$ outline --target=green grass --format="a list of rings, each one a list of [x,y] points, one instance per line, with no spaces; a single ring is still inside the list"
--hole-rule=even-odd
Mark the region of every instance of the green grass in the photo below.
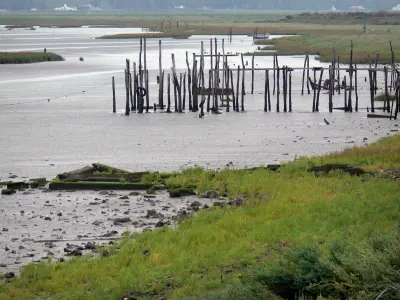
[[[261,168],[253,170],[233,170],[209,171],[196,168],[174,174],[166,180],[167,186],[196,185],[198,192],[213,189],[226,194],[233,199],[240,195],[246,196],[245,205],[237,207],[214,208],[183,220],[175,230],[171,228],[135,235],[134,240],[125,239],[118,245],[119,251],[109,250],[112,255],[98,259],[78,258],[66,263],[29,265],[23,268],[21,275],[9,284],[0,284],[0,299],[118,299],[127,294],[149,296],[164,295],[171,299],[201,295],[210,291],[222,290],[256,268],[279,262],[291,248],[309,247],[319,252],[322,260],[327,258],[335,241],[345,240],[355,245],[361,245],[376,235],[391,235],[398,222],[398,213],[400,208],[398,182],[370,176],[354,177],[338,172],[318,177],[306,171],[310,165],[333,162],[347,163],[373,170],[384,168],[400,168],[400,136],[394,136],[365,147],[350,149],[323,157],[305,158],[285,165],[280,172],[274,173]],[[263,286],[257,285],[254,289],[263,294]],[[198,299],[217,299],[211,296]],[[143,250],[149,250],[149,254],[143,254]]]
[[[99,39],[133,39],[148,38],[146,39],[153,38],[158,38],[156,39],[163,38],[188,39],[191,35],[190,33],[184,32],[162,32],[160,33],[152,33],[132,34],[120,34],[106,35],[98,37],[96,38]]]
[[[361,26],[357,28],[345,30],[345,27],[337,26],[337,31],[332,30],[335,26],[326,26],[325,28],[321,28],[320,32],[306,33],[300,36],[282,38],[263,42],[273,46],[263,48],[266,50],[276,50],[278,54],[289,54],[293,55],[298,54],[310,54],[319,55],[321,61],[327,62],[331,62],[333,58],[332,48],[336,48],[336,53],[340,58],[340,63],[349,63],[350,59],[350,48],[351,40],[353,43],[353,62],[359,64],[365,64],[371,61],[374,62],[376,58],[376,54],[379,54],[379,63],[391,63],[390,40],[394,49],[400,47],[400,41],[394,37],[400,34],[400,28],[396,27],[391,28],[387,26],[376,26],[364,34]],[[400,62],[400,56],[395,56],[395,62]]]
[[[51,61],[62,61],[65,59],[59,55],[53,53],[35,52],[0,52],[0,64],[20,64],[33,63]]]
[[[377,101],[394,101],[396,100],[396,96],[392,94],[385,95],[387,94],[384,93],[382,93],[375,96],[374,100]]]

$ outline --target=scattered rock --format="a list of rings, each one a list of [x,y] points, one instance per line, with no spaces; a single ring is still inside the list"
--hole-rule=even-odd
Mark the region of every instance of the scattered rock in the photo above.
[[[45,217],[44,220],[47,221],[51,221],[53,219],[49,217]]]
[[[11,195],[15,193],[16,193],[16,191],[11,189],[2,189],[1,192],[2,195]]]
[[[180,188],[168,190],[168,192],[171,198],[177,198],[185,196],[197,195],[196,194],[194,190],[194,189],[188,187],[186,188]]]
[[[121,218],[117,218],[113,220],[113,224],[115,225],[119,225],[131,222],[131,219],[128,217],[123,217]]]
[[[16,175],[11,175],[7,178],[14,179],[19,177]]]
[[[221,202],[217,202],[219,201],[215,202],[214,201],[213,206],[220,207],[221,207],[221,208],[225,206],[225,203]]]
[[[157,211],[153,209],[151,210],[147,210],[147,213],[145,217],[148,218],[161,218],[165,217],[160,213],[157,213]]]
[[[130,198],[127,196],[122,196],[120,197],[119,198],[119,199],[123,200],[127,200]]]
[[[7,189],[16,190],[22,189],[29,188],[29,185],[27,183],[23,182],[9,182],[7,185]]]
[[[130,191],[129,196],[138,196],[141,194],[139,192],[135,191],[131,192]]]
[[[0,264],[0,268],[7,268],[7,265],[5,264]]]
[[[156,228],[160,228],[165,226],[165,223],[162,221],[160,221],[156,223],[155,226]]]
[[[9,279],[11,279],[15,277],[15,274],[13,272],[9,272],[9,273],[4,274],[4,278]]]
[[[191,203],[190,206],[190,207],[195,208],[195,207],[199,208],[201,205],[201,203],[197,201],[195,201]]]
[[[118,234],[118,231],[113,230],[113,231],[108,232],[105,234],[101,235],[101,237],[111,237]]]
[[[84,246],[85,250],[92,250],[96,249],[96,246],[94,242],[87,242]]]
[[[143,251],[143,255],[146,255],[150,253],[150,250],[147,250],[147,249]]]
[[[204,194],[204,198],[211,199],[217,199],[219,196],[218,192],[214,190],[209,190],[211,191],[206,191]]]

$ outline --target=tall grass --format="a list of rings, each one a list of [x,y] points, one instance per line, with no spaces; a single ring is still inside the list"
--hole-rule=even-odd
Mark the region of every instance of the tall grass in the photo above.
[[[33,63],[49,61],[62,61],[65,59],[59,55],[53,53],[35,52],[0,52],[0,64],[20,64]]]
[[[165,294],[169,300],[193,296],[216,290],[226,293],[223,289],[265,262],[277,264],[291,248],[315,249],[314,253],[320,253],[315,259],[325,260],[329,255],[332,243],[344,239],[353,245],[361,245],[372,236],[390,235],[397,226],[400,207],[398,185],[395,181],[369,176],[355,178],[340,172],[318,177],[293,164],[292,169],[288,168],[279,173],[273,173],[265,169],[208,171],[200,169],[191,169],[173,175],[166,180],[167,185],[195,184],[200,192],[211,188],[233,199],[240,195],[246,199],[245,204],[238,207],[213,208],[181,221],[176,229],[171,228],[135,235],[134,240],[126,239],[98,259],[83,257],[65,263],[29,265],[23,268],[21,275],[9,284],[0,284],[0,299],[113,299],[118,299],[127,294],[154,297]],[[376,168],[383,166],[399,167],[398,155],[400,144],[400,136],[384,139],[367,147],[351,149],[324,157],[312,158],[303,165],[320,162],[338,161]],[[270,284],[270,280],[258,281],[251,285],[245,285],[239,292],[246,296],[245,289],[256,295],[265,295],[270,293],[266,287],[275,294],[280,295]],[[360,155],[366,155],[369,161],[362,161]],[[358,254],[349,258],[363,260]],[[219,299],[211,295],[201,299]],[[358,282],[364,282],[363,278],[357,277]]]

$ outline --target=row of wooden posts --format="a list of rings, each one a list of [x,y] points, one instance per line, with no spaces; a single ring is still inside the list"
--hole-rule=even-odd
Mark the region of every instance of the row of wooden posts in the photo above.
[[[319,109],[321,88],[329,91],[329,113],[336,109],[343,110],[347,112],[358,111],[359,105],[357,74],[359,70],[368,71],[369,77],[371,104],[370,108],[372,113],[377,109],[381,109],[385,112],[391,112],[390,116],[396,118],[400,108],[399,95],[400,91],[400,72],[394,64],[394,54],[392,49],[392,63],[391,67],[378,68],[379,55],[377,55],[374,68],[370,62],[369,68],[359,68],[352,63],[353,51],[353,46],[351,42],[350,53],[350,63],[348,67],[340,67],[340,58],[333,48],[333,59],[328,71],[328,78],[323,82],[324,67],[310,67],[309,55],[306,55],[303,68],[291,68],[287,66],[279,66],[278,55],[273,55],[273,68],[255,68],[253,54],[250,70],[245,67],[249,64],[244,62],[243,54],[241,54],[241,65],[235,69],[231,69],[228,64],[228,57],[233,55],[225,54],[224,40],[222,40],[222,55],[218,50],[217,39],[210,39],[210,67],[208,71],[208,89],[206,85],[205,78],[206,69],[204,61],[204,44],[202,40],[200,56],[193,53],[192,69],[189,63],[189,55],[186,50],[186,61],[187,71],[178,75],[176,71],[175,58],[174,54],[171,55],[172,64],[171,73],[167,73],[167,105],[164,104],[164,80],[165,72],[162,66],[162,42],[159,40],[159,73],[157,77],[158,89],[158,103],[150,106],[149,99],[149,73],[147,67],[146,39],[140,39],[139,64],[133,63],[133,71],[130,70],[130,61],[126,59],[125,80],[126,98],[125,115],[129,115],[132,110],[138,113],[148,112],[151,108],[155,111],[159,109],[171,112],[171,80],[173,84],[174,112],[182,112],[186,110],[186,95],[188,95],[188,107],[190,111],[197,112],[200,108],[200,117],[204,116],[204,111],[218,113],[220,108],[219,101],[228,113],[232,105],[232,111],[244,111],[244,99],[246,94],[245,81],[247,71],[251,71],[251,94],[254,93],[255,71],[265,71],[264,106],[264,111],[271,111],[271,94],[276,96],[276,111],[280,113],[282,100],[283,102],[283,112],[292,112],[292,72],[296,70],[303,70],[301,94],[304,95],[306,86],[308,95],[313,91],[312,111],[318,113]],[[377,91],[377,72],[383,72],[386,98],[381,108],[376,108],[374,102]],[[341,94],[342,90],[344,95],[344,107],[333,107],[333,97],[336,93]],[[116,112],[115,81],[114,76],[112,80],[113,96],[113,112]],[[395,101],[389,101],[389,90],[395,92]],[[349,77],[349,84],[345,75],[341,82],[341,71],[347,72]],[[273,81],[271,89],[270,82],[270,71],[273,71]],[[388,78],[389,70],[391,75],[390,84]],[[237,73],[235,84],[233,73]],[[353,91],[355,99],[355,104],[353,107]],[[309,77],[311,70],[313,78]],[[220,68],[222,59],[222,70]]]

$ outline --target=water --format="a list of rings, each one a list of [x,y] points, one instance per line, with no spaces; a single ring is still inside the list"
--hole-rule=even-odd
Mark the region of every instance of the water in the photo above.
[[[366,109],[350,114],[339,111],[328,114],[328,95],[321,93],[320,113],[311,113],[312,95],[300,96],[301,72],[293,72],[293,113],[275,113],[276,98],[272,97],[273,113],[263,113],[264,72],[256,72],[255,93],[250,95],[250,73],[246,73],[247,91],[245,102],[246,113],[226,113],[219,115],[207,115],[202,119],[198,119],[198,113],[170,114],[163,113],[123,116],[125,98],[124,79],[125,58],[138,61],[139,40],[98,40],[94,38],[104,34],[137,32],[141,30],[129,28],[39,28],[35,31],[17,30],[0,30],[0,51],[42,51],[44,47],[49,51],[62,55],[67,61],[19,65],[0,65],[0,127],[2,131],[0,138],[0,179],[5,180],[12,174],[25,177],[53,177],[58,173],[81,167],[94,162],[100,162],[131,170],[174,170],[195,165],[213,168],[223,167],[231,161],[235,167],[255,166],[289,160],[302,155],[321,154],[342,149],[349,146],[363,144],[363,138],[367,137],[369,142],[388,134],[394,121],[366,119]],[[199,53],[201,40],[205,41],[205,51],[209,52],[209,36],[194,36],[187,40],[163,39],[163,68],[168,72],[171,66],[171,54],[175,53],[178,72],[186,72],[185,51],[189,52],[190,65],[192,60],[192,53]],[[158,101],[158,87],[155,80],[158,73],[158,40],[148,40],[147,57],[150,80],[150,104]],[[226,52],[236,53],[254,51],[251,37],[234,35],[232,44],[225,42]],[[365,74],[359,72],[360,108],[368,107],[369,99]],[[281,66],[302,67],[304,56],[279,57]],[[116,77],[117,103],[118,113],[112,114],[111,76]],[[256,67],[272,67],[272,57],[255,57]],[[242,63],[240,57],[231,57],[228,64],[233,68]],[[343,95],[334,97],[334,106],[343,106]],[[311,58],[310,66],[328,66]],[[331,125],[325,125],[323,118],[330,120]],[[252,58],[245,57],[250,67]],[[210,62],[206,57],[205,62],[208,69]]]

